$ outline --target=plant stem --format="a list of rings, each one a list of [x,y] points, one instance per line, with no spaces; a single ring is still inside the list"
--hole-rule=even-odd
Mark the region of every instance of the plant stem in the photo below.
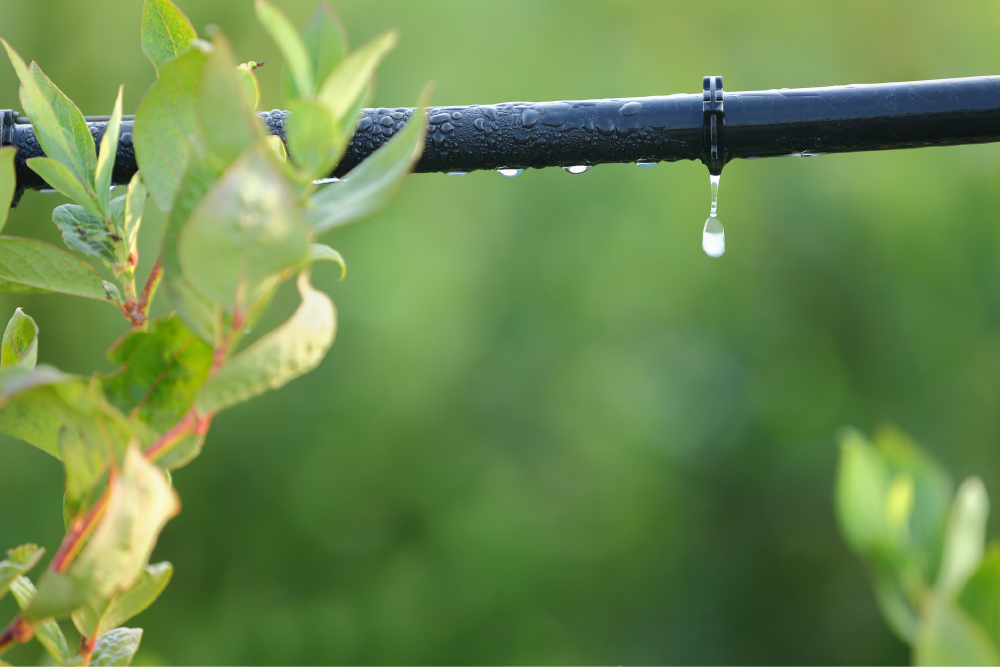
[[[106,489],[97,500],[85,517],[76,519],[61,544],[59,549],[50,564],[49,569],[58,573],[64,573],[72,562],[83,543],[93,531],[108,505],[108,493]]]
[[[163,276],[163,269],[160,255],[158,256],[152,268],[144,286],[138,302],[138,306],[144,317],[147,318],[150,305],[157,288]]]
[[[0,655],[17,643],[24,643],[28,641],[33,637],[34,631],[33,625],[29,623],[19,616],[16,616],[0,635]]]

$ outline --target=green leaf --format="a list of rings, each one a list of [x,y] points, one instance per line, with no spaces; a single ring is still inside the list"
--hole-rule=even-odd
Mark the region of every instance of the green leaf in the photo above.
[[[242,89],[248,106],[251,110],[255,110],[259,104],[260,96],[259,82],[254,71],[260,65],[252,60],[248,62],[238,65],[236,69],[236,77],[239,82]]]
[[[112,173],[118,147],[122,114],[122,104],[123,84],[119,89],[114,108],[101,142],[100,149],[96,164],[95,177],[95,188],[101,210],[107,216],[110,212],[109,202]]]
[[[290,119],[286,129],[286,139],[292,160],[301,171],[303,180],[309,181],[330,175],[342,156],[346,145],[339,123],[325,106],[310,100],[298,99],[289,103]]]
[[[137,418],[148,424],[155,433],[161,434],[176,424],[186,413],[193,403],[195,394],[204,382],[212,362],[212,348],[188,329],[176,315],[150,320],[148,331],[130,331],[114,344],[108,352],[108,358],[114,363],[121,364],[121,368],[103,378],[105,393],[110,401],[124,414]]]
[[[283,13],[265,0],[256,0],[255,8],[258,20],[275,42],[285,58],[297,88],[302,95],[311,97],[315,92],[314,67],[310,56],[301,38],[293,25]]]
[[[346,277],[346,264],[341,254],[332,248],[324,244],[312,243],[309,247],[309,254],[307,258],[307,263],[310,264],[317,261],[331,261],[336,263],[340,266],[341,272],[340,281]]]
[[[128,443],[149,444],[154,437],[143,424],[130,422],[105,399],[99,381],[95,379],[89,381],[62,373],[50,367],[39,366],[29,371],[14,367],[0,370],[0,431],[24,440],[62,460],[66,470],[66,501],[71,519],[87,508],[86,503],[95,499],[91,492],[109,468],[118,466]]]
[[[83,186],[67,167],[53,159],[45,157],[27,159],[27,165],[40,176],[50,185],[62,194],[73,200],[86,209],[89,214],[95,218],[101,220],[105,218],[100,209],[97,197]]]
[[[0,374],[0,432],[21,439],[59,459],[58,439],[62,422],[57,412],[62,402],[58,392],[50,386],[75,380],[49,366],[39,366],[29,372],[9,373]]]
[[[348,53],[348,39],[342,23],[329,4],[324,1],[317,8],[301,32],[301,38],[309,55],[312,68],[313,81],[320,86]],[[283,98],[287,101],[303,96],[290,73],[286,64],[282,74],[282,82]]]
[[[29,370],[34,369],[37,362],[38,345],[37,340],[39,331],[37,325],[33,319],[25,314],[21,308],[17,308],[14,313],[5,330],[0,347],[0,368],[5,368],[17,366]]]
[[[220,175],[204,161],[196,157],[193,158],[178,192],[174,206],[169,215],[163,243],[162,258],[164,270],[164,288],[169,298],[188,327],[204,341],[215,342],[215,307],[194,290],[182,273],[177,250],[177,242],[180,232],[191,213]]]
[[[926,602],[914,650],[914,665],[1000,665],[1000,653],[984,629],[973,619],[958,607],[947,597],[931,595]]]
[[[59,665],[64,665],[68,663],[71,657],[68,645],[65,637],[57,622],[53,618],[48,618],[36,623],[34,627],[34,636]],[[23,611],[29,607],[36,594],[36,589],[30,580],[23,576],[18,576],[11,584],[11,590],[18,603],[19,608]]]
[[[144,181],[141,172],[136,172],[129,184],[125,202],[122,229],[128,251],[128,260],[133,267],[138,259],[137,241],[144,208],[148,192]]]
[[[200,132],[195,113],[195,103],[208,55],[197,49],[192,49],[160,68],[159,78],[138,106],[134,123],[134,143],[137,159],[142,168],[143,177],[151,195],[162,211],[171,209],[190,159],[189,137]],[[154,1],[148,0],[147,7]]]
[[[874,440],[880,454],[894,480],[904,478],[911,480],[913,490],[912,508],[902,529],[902,535],[896,535],[896,546],[902,549],[907,568],[915,568],[920,572],[922,581],[930,586],[939,567],[946,523],[953,494],[953,486],[949,476],[938,462],[922,451],[902,432],[894,428],[882,428],[875,435]]]
[[[988,550],[975,573],[967,581],[958,598],[960,606],[981,624],[996,645],[1000,647],[1000,547],[994,544]]]
[[[159,534],[166,522],[179,512],[179,502],[174,491],[167,482],[161,469],[146,461],[137,447],[131,445],[126,452],[119,474],[110,479],[107,486],[108,500],[103,516],[89,541],[65,575],[48,570],[39,581],[39,593],[24,616],[28,620],[64,615],[94,600],[110,597],[119,591],[131,588],[142,574]]]
[[[25,293],[56,292],[102,300],[107,300],[100,278],[90,265],[64,250],[38,240],[0,236],[0,292]]]
[[[329,108],[336,118],[343,119],[355,107],[357,99],[364,93],[375,70],[381,61],[395,46],[398,40],[398,31],[390,30],[379,35],[349,54],[326,79],[319,90],[319,100]]]
[[[215,411],[278,387],[311,370],[318,365],[333,342],[336,329],[336,312],[330,298],[310,285],[307,274],[301,273],[297,281],[302,302],[291,318],[280,326],[262,337],[230,359],[219,372],[207,381],[198,394],[196,403],[204,412]]]
[[[38,141],[48,157],[64,165],[81,184],[93,186],[93,174],[96,163],[94,142],[83,116],[75,106],[41,71],[33,62],[28,68],[14,49],[4,40],[0,39],[21,83],[20,97],[22,106],[31,119]]]
[[[839,524],[846,541],[857,554],[867,555],[884,544],[886,534],[884,515],[882,511],[885,493],[889,480],[889,473],[879,453],[862,434],[852,429],[845,432],[840,441],[841,452],[835,487],[835,502]]]
[[[143,52],[151,61],[159,76],[164,65],[188,49],[192,40],[197,38],[197,34],[186,16],[169,0],[145,0],[141,20],[141,47]]]
[[[93,667],[114,666],[129,666],[139,646],[143,633],[142,629],[119,628],[109,632],[99,638],[91,655],[89,665]]]
[[[308,245],[306,229],[293,206],[294,197],[275,168],[254,150],[250,150],[224,174],[195,209],[181,230],[177,242],[178,261],[184,278],[206,300],[230,313],[236,308],[244,309],[261,295],[275,275],[296,266],[307,257]]]
[[[872,567],[872,581],[877,603],[883,616],[890,628],[903,641],[910,644],[914,642],[917,633],[918,621],[916,613],[900,583],[897,576],[886,567],[877,563]]]
[[[13,147],[4,147],[0,149],[0,231],[4,227],[8,217],[10,207],[17,184],[17,179],[14,164],[14,159],[16,155],[16,149]]]
[[[224,169],[239,157],[245,150],[259,141],[263,142],[263,125],[250,109],[243,87],[237,77],[237,66],[228,42],[222,34],[218,32],[213,39],[214,47],[209,54],[202,76],[202,82],[195,100],[195,108],[200,130],[200,137],[207,151],[207,158],[215,162],[218,169]]]
[[[989,502],[984,485],[978,477],[972,477],[965,480],[959,488],[952,506],[945,535],[944,551],[936,588],[945,595],[956,595],[979,566],[984,550],[986,523],[989,511]]]
[[[108,230],[103,219],[95,217],[82,207],[71,204],[65,204],[53,209],[53,221],[61,233],[65,244],[70,248],[99,258],[110,266],[118,262],[117,243],[121,240],[114,231]]]
[[[44,549],[35,544],[29,543],[6,551],[7,558],[0,562],[0,599],[4,596],[15,578],[31,570],[39,561],[45,553]]]
[[[146,566],[136,581],[130,589],[118,593],[109,599],[98,600],[83,606],[72,613],[72,620],[83,637],[102,636],[109,631],[117,628],[147,608],[158,598],[169,582],[173,573],[173,566],[166,561],[157,564]]]
[[[386,204],[402,186],[406,178],[422,155],[426,131],[423,108],[428,102],[429,86],[422,96],[421,104],[401,131],[349,173],[344,180],[330,184],[313,196],[305,215],[312,229],[318,234],[347,224],[359,221],[374,214]]]

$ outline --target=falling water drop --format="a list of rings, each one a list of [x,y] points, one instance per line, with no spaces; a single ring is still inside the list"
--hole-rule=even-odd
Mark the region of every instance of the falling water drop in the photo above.
[[[650,168],[654,167],[659,163],[656,161],[636,161],[636,165],[642,168]]]
[[[722,224],[716,216],[711,216],[706,220],[703,232],[703,238],[702,245],[703,249],[708,256],[715,258],[719,257],[725,253],[725,232]]]
[[[714,258],[720,257],[725,251],[725,231],[721,221],[717,218],[718,202],[718,193],[721,175],[710,175],[711,193],[711,200],[710,215],[704,224],[702,247],[707,255]]]
[[[580,174],[586,172],[592,167],[588,165],[577,165],[573,166],[563,167],[563,169],[569,173],[574,174]]]
[[[461,171],[450,171],[452,172],[447,172],[447,175],[452,176],[462,176],[467,174],[469,172]]]
[[[522,169],[508,168],[506,169],[498,169],[497,172],[502,175],[506,177],[515,177],[523,173],[525,171]]]

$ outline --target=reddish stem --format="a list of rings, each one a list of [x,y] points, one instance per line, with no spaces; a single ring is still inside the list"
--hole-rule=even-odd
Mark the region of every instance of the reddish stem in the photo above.
[[[28,641],[33,637],[34,631],[34,626],[19,616],[14,618],[8,626],[0,634],[0,655],[16,643],[24,643]]]
[[[164,272],[161,261],[161,257],[158,256],[152,268],[141,293],[137,305],[144,317],[147,317],[150,304],[157,288],[163,276]]]
[[[58,573],[64,573],[72,562],[83,543],[94,529],[106,509],[108,502],[108,492],[104,491],[84,518],[75,519],[48,568]]]

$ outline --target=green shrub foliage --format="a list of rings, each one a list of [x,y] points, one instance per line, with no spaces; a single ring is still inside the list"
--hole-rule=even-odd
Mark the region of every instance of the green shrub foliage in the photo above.
[[[0,635],[0,651],[35,637],[58,664],[129,664],[143,632],[122,626],[157,599],[173,575],[171,563],[148,563],[161,528],[181,509],[169,472],[197,457],[214,415],[221,409],[279,387],[317,366],[334,342],[337,314],[330,298],[310,285],[310,268],[315,261],[345,262],[335,250],[316,241],[320,233],[370,217],[396,192],[424,149],[426,91],[415,119],[343,180],[317,186],[337,166],[353,134],[359,109],[370,100],[375,68],[397,41],[391,31],[350,52],[340,21],[324,3],[300,32],[267,0],[256,1],[256,14],[287,60],[282,88],[290,111],[286,146],[253,114],[259,99],[255,61],[239,64],[221,31],[201,40],[184,14],[168,0],[145,0],[141,24],[142,50],[152,62],[158,77],[135,111],[134,142],[139,169],[123,196],[111,198],[112,175],[123,115],[121,88],[99,146],[95,145],[83,115],[34,62],[27,64],[7,41],[2,42],[20,81],[20,101],[47,156],[28,160],[28,166],[74,203],[57,206],[52,217],[68,250],[33,239],[0,236],[0,291],[23,293],[59,292],[108,302],[121,311],[131,328],[109,348],[108,359],[121,366],[112,373],[81,378],[38,363],[38,327],[29,315],[16,309],[0,344],[0,431],[21,439],[61,460],[65,468],[65,540],[34,584],[27,575],[43,558],[44,550],[30,543],[10,550],[0,565],[0,597],[11,592],[21,611]],[[137,240],[147,199],[167,213],[168,223],[157,262],[140,290],[136,280]],[[244,332],[263,315],[280,283],[295,278],[302,304],[286,322],[245,346]],[[0,229],[15,195],[14,148],[0,149]],[[176,312],[149,320],[149,307],[160,283]],[[83,637],[79,652],[70,649],[59,623],[69,618]]]
[[[1000,665],[1000,545],[984,546],[989,503],[984,485],[978,477],[967,478],[955,491],[946,471],[902,433],[887,428],[874,436],[874,444],[857,431],[846,431],[841,438],[841,452],[834,500],[841,531],[850,547],[866,562],[879,608],[894,634],[912,646],[914,665]]]

